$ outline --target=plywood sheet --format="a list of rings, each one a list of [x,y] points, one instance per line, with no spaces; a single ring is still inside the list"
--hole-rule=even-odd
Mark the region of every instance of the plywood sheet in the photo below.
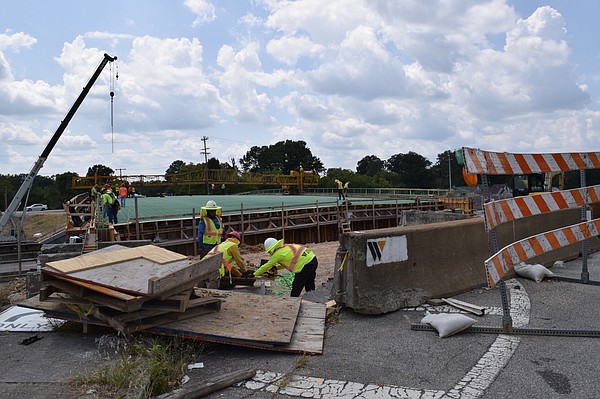
[[[101,265],[91,268],[74,271],[67,274],[48,268],[41,269],[43,273],[58,277],[67,277],[73,281],[81,281],[95,284],[135,295],[158,296],[170,291],[178,289],[191,281],[196,282],[217,272],[220,266],[222,254],[218,256],[207,257],[191,263],[184,255],[183,260],[173,261],[169,263],[160,263],[144,258],[138,258],[105,265]],[[121,252],[119,251],[110,251],[106,253]],[[83,256],[74,259],[87,257]]]
[[[148,245],[144,246],[131,248],[124,248],[116,250],[96,252],[96,251],[85,255],[69,259],[61,260],[47,263],[47,266],[57,271],[64,273],[71,273],[116,263],[120,263],[140,259],[145,259],[160,265],[188,259],[186,256],[154,245]]]
[[[258,342],[277,345],[287,344],[291,341],[294,328],[299,311],[301,299],[297,298],[218,291],[225,294],[220,312],[169,324],[156,328],[169,332],[190,334],[219,338],[225,337],[229,340],[237,340],[251,342]]]

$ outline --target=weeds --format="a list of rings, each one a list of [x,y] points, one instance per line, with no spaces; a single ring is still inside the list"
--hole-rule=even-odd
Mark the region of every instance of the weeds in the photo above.
[[[304,368],[307,365],[310,358],[309,357],[306,353],[301,353],[303,354],[299,355],[295,362],[293,367],[294,367],[295,370]]]
[[[280,389],[284,389],[294,378],[294,374],[297,370],[302,369],[307,365],[311,357],[305,353],[303,353],[297,357],[294,363],[290,372],[286,373],[276,380],[276,381],[272,383]]]
[[[185,373],[187,364],[195,360],[200,354],[202,350],[202,345],[196,341],[188,341],[178,338],[149,337],[139,339],[134,342],[128,342],[118,355],[116,360],[105,366],[85,374],[74,375],[73,382],[78,387],[102,393],[105,398],[134,398],[147,399],[171,391],[178,386]]]
[[[0,308],[12,304],[10,299],[12,294],[24,293],[26,286],[25,278],[17,278],[9,282],[0,284]]]
[[[7,286],[2,286],[4,287],[0,287],[0,308],[4,307],[4,306],[9,304],[9,300],[10,290]]]

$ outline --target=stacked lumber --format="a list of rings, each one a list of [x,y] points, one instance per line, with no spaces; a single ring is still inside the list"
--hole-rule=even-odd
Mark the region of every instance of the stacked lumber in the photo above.
[[[218,293],[196,289],[200,282],[217,278],[222,256],[207,257],[201,260],[192,261],[185,256],[154,245],[129,248],[118,245],[114,245],[73,258],[48,263],[42,270],[42,285],[38,301],[64,304],[84,321],[93,317],[96,323],[109,325],[125,335],[165,324],[219,311],[221,306],[222,299]]]

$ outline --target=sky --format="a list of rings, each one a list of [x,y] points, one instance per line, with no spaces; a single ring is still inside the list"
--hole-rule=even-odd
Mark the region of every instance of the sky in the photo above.
[[[46,176],[67,172],[85,175],[88,168],[99,163],[110,167],[118,174],[133,176],[164,174],[173,161],[203,163],[205,156],[236,164],[254,146],[268,146],[283,140],[303,140],[325,167],[356,170],[357,162],[370,154],[385,160],[398,153],[416,152],[435,162],[439,153],[466,146],[492,151],[531,153],[600,151],[600,23],[600,3],[596,0],[537,1],[533,0],[219,0],[107,0],[100,2],[77,0],[24,0],[3,2],[0,18],[0,174],[28,174],[106,53],[118,59],[107,65],[51,152],[39,174]]]

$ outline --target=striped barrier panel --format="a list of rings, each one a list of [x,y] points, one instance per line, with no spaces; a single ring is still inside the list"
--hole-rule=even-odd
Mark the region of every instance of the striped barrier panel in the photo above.
[[[542,193],[529,196],[518,197],[489,202],[484,205],[485,222],[486,230],[489,231],[499,225],[513,220],[545,213],[581,207],[591,203],[600,202],[600,185],[595,185],[582,188],[552,192]]]
[[[503,277],[503,276],[517,264],[524,262],[534,257],[599,235],[600,229],[600,219],[592,220],[546,232],[526,238],[508,245],[495,254],[484,262],[488,279],[488,285],[492,287],[496,285]]]
[[[593,169],[600,169],[600,152],[566,153],[528,154],[524,154],[493,152],[478,149],[463,147],[463,156],[465,167],[468,173],[494,175],[507,175],[554,172]]]

